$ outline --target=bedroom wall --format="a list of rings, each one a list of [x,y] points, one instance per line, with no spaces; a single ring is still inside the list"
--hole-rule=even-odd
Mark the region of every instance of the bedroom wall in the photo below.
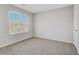
[[[19,8],[9,5],[0,5],[0,47],[8,45],[19,41],[23,40],[27,38],[29,38],[33,36],[33,15],[29,12],[23,10]],[[12,35],[9,34],[9,11],[16,11],[26,15],[29,16],[30,20],[30,28],[29,32],[22,33],[18,34]]]
[[[60,41],[71,43],[73,42],[73,7],[71,6],[67,6],[69,7],[60,8],[53,10],[45,12],[38,13],[34,15],[34,31],[35,29],[34,33],[35,31],[35,37],[45,38],[48,39]]]

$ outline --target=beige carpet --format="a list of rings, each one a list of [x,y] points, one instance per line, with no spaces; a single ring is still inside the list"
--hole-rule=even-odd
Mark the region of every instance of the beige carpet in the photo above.
[[[77,55],[77,52],[73,44],[66,43],[57,41],[44,39],[38,38],[30,38],[30,39],[19,42],[15,44],[10,45],[2,48],[0,48],[0,54],[3,55]]]

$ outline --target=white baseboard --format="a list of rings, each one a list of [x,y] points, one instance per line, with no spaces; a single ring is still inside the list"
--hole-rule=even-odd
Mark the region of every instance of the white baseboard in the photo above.
[[[0,48],[6,46],[19,42],[26,39],[32,38],[33,36],[31,36],[29,37],[23,38],[23,39],[10,42],[9,41],[6,45],[6,43],[2,45],[0,45]],[[55,40],[55,39],[46,37],[38,36],[34,36],[35,37],[47,39],[51,40]],[[72,42],[60,40],[57,40],[55,41],[59,41],[69,43],[74,43]]]
[[[27,39],[32,38],[32,36],[29,37],[25,38],[23,38],[23,39],[10,42],[6,43],[7,44],[0,45],[0,48],[13,44],[24,40]]]
[[[70,41],[66,41],[59,39],[61,40],[58,39],[46,37],[42,36],[38,36],[36,35],[35,37],[47,39],[52,40],[64,42],[73,44],[74,43]]]

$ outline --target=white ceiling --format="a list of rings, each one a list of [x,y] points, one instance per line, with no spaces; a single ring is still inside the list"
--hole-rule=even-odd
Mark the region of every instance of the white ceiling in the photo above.
[[[58,8],[69,6],[71,5],[68,4],[15,4],[13,5],[23,9],[32,13],[37,13],[47,11],[52,10]]]

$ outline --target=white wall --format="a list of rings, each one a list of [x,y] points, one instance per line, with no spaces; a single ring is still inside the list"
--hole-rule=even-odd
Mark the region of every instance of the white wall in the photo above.
[[[34,27],[35,31],[34,30],[35,33],[35,37],[37,37],[49,39],[60,41],[71,43],[73,42],[73,10],[72,6],[68,6],[70,7],[66,7],[53,10],[45,12],[43,12],[35,14],[34,19],[34,25],[35,29]]]
[[[74,27],[74,31],[73,29],[74,34],[73,39],[74,37],[74,44],[76,47],[79,54],[79,5],[74,5],[74,20],[73,18],[74,24],[73,23]]]
[[[0,47],[10,44],[16,42],[23,40],[27,38],[29,38],[33,36],[32,33],[33,35],[33,15],[30,13],[15,7],[10,5],[0,5]],[[29,32],[25,33],[27,32],[23,33],[12,35],[9,34],[9,15],[8,15],[10,10],[11,12],[12,10],[22,13],[28,16],[29,16],[30,20],[30,28]]]

